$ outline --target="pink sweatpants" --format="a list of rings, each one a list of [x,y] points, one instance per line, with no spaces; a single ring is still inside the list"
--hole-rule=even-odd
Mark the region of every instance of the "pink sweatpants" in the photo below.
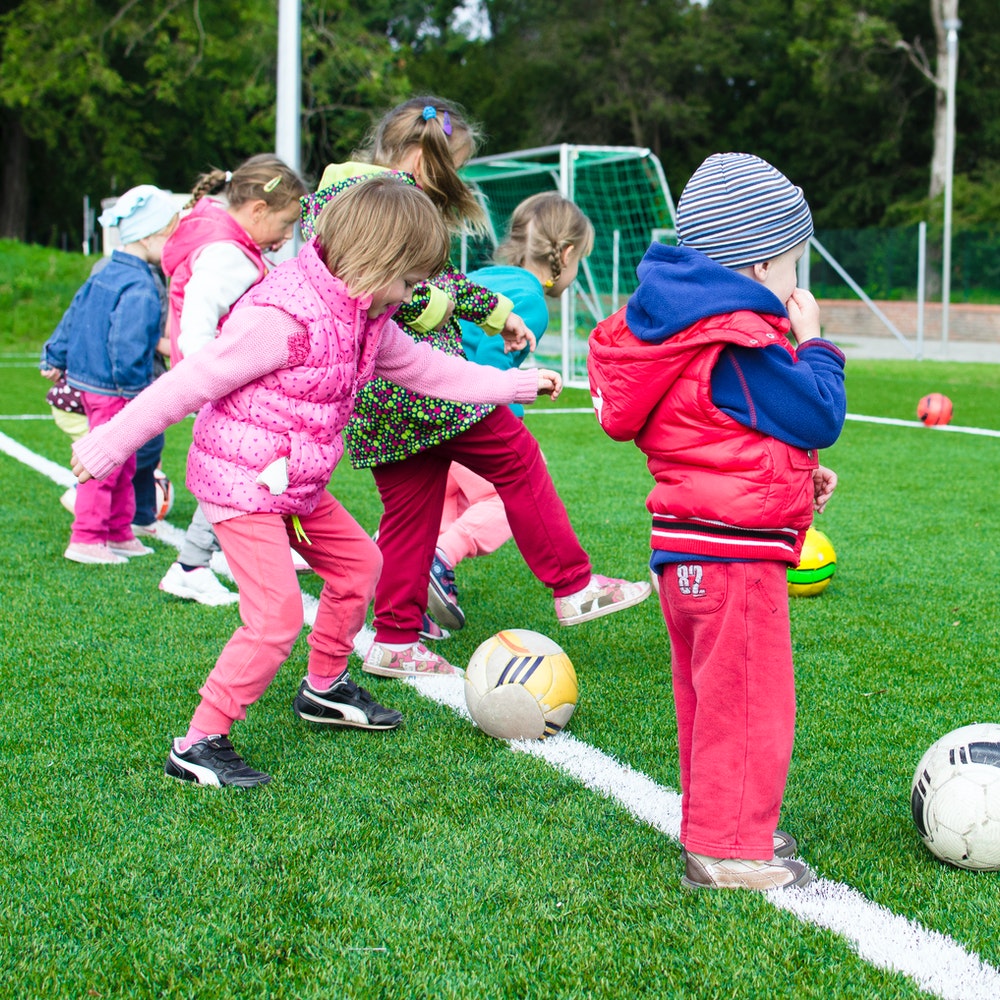
[[[307,639],[310,648],[308,669],[319,676],[336,677],[345,670],[355,637],[362,627],[381,567],[379,548],[340,503],[325,490],[313,514],[299,516],[307,542],[296,537],[291,518],[275,514],[247,514],[215,524],[215,530],[229,567],[239,587],[239,610],[243,625],[233,633],[200,691],[202,698],[191,724],[202,732],[227,734],[233,721],[245,718],[247,707],[259,699],[289,655],[304,623],[301,588],[292,561],[291,548],[300,553],[324,582],[315,623]]]
[[[402,460],[372,468],[384,507],[377,540],[386,568],[376,588],[374,621],[377,641],[388,643],[416,643],[426,606],[429,572],[438,536],[449,467],[455,460],[494,485],[502,500],[516,544],[532,573],[559,598],[585,588],[591,577],[590,561],[575,535],[565,507],[555,488],[536,440],[508,407],[498,407],[454,438]]]
[[[99,544],[132,540],[134,536],[130,526],[135,514],[135,498],[132,480],[137,465],[134,455],[102,480],[91,479],[77,486],[74,516],[70,539],[72,543]],[[82,391],[81,395],[89,428],[93,428],[105,423],[126,406],[128,399]]]
[[[503,502],[492,484],[454,461],[449,468],[440,533],[437,544],[450,566],[454,567],[466,558],[490,554],[512,537]]]
[[[665,565],[660,586],[661,605],[671,641],[673,687],[678,727],[682,805],[681,842],[688,850],[713,857],[770,859],[792,751],[795,719],[795,697],[785,564],[778,562],[696,563]]]

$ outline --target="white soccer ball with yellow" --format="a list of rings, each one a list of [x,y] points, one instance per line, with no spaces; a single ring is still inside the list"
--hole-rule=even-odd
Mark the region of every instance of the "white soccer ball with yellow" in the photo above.
[[[508,629],[497,633],[481,644],[472,655],[465,674],[466,701],[473,722],[488,735],[502,739],[543,739],[558,732],[567,724],[577,704],[578,686],[575,670],[568,656],[559,644],[539,632],[523,629]]]

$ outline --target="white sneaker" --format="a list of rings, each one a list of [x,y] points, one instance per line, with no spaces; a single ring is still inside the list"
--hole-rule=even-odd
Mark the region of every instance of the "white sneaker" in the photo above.
[[[144,556],[154,553],[154,549],[146,546],[136,538],[126,541],[109,542],[108,546],[115,555],[131,558]]]
[[[166,574],[159,584],[159,589],[176,597],[195,601],[208,606],[220,606],[234,603],[239,600],[239,594],[226,589],[208,567],[199,567],[187,572],[176,562],[171,565]]]
[[[107,544],[101,543],[90,544],[86,543],[75,543],[71,542],[64,553],[66,559],[83,564],[95,564],[118,565],[127,563],[128,559],[114,552]]]
[[[639,604],[649,596],[651,589],[649,582],[631,582],[594,574],[586,588],[571,595],[555,599],[555,612],[560,625],[570,626],[594,619]]]
[[[157,522],[155,521],[147,525],[132,524],[131,529],[133,533],[137,538],[142,537],[157,537]]]

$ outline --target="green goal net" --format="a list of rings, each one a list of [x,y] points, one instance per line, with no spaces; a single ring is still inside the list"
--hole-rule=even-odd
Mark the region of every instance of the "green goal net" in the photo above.
[[[596,230],[594,251],[583,264],[576,284],[554,306],[550,326],[536,356],[539,364],[559,369],[567,385],[586,386],[587,339],[595,324],[624,304],[638,283],[634,271],[651,241],[673,238],[674,204],[659,160],[646,148],[574,145],[564,144],[474,159],[461,170],[465,180],[474,186],[487,207],[493,231],[489,240],[464,240],[460,249],[462,270],[468,271],[487,263],[514,209],[526,196],[552,189],[573,200],[588,215]]]

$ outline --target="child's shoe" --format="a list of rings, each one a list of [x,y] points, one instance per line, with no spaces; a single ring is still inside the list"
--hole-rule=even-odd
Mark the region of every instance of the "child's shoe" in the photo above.
[[[775,858],[793,858],[798,852],[798,844],[796,838],[788,832],[778,829],[773,833],[773,849]],[[686,849],[682,847],[682,858],[686,859],[687,855]]]
[[[268,783],[271,779],[270,775],[250,768],[235,750],[228,736],[212,735],[199,740],[184,751],[179,750],[181,739],[175,739],[165,765],[165,774],[180,780],[218,787],[227,786],[247,788]]]
[[[154,553],[154,549],[146,546],[136,538],[126,541],[112,541],[108,543],[110,550],[117,555],[132,558],[144,556]]]
[[[429,580],[428,597],[428,610],[437,622],[450,629],[459,630],[465,626],[465,616],[458,602],[458,594],[453,567],[436,553],[433,559]]]
[[[176,597],[195,601],[208,606],[220,606],[234,603],[239,600],[239,595],[225,588],[208,567],[198,567],[186,572],[178,562],[174,562],[169,568],[163,579],[159,582],[159,589]]]
[[[307,678],[303,679],[293,703],[293,710],[298,717],[309,722],[374,730],[385,730],[397,728],[403,721],[402,713],[378,704],[366,689],[355,684],[351,678],[346,674],[327,691],[318,691],[310,687]]]
[[[594,574],[585,589],[568,596],[555,598],[555,612],[560,625],[571,626],[637,605],[649,596],[651,589],[649,582],[631,582]]]
[[[131,525],[131,530],[136,537],[157,537],[157,522],[154,521],[146,525],[134,524]]]
[[[426,612],[423,616],[421,628],[418,634],[419,638],[425,640],[444,640],[450,638],[450,631],[443,629]]]
[[[88,543],[71,542],[64,553],[66,559],[83,564],[95,564],[118,565],[127,563],[129,559],[117,554],[105,543],[88,544]]]
[[[60,497],[60,503],[68,512],[75,515],[76,485],[72,485]]]
[[[685,861],[685,873],[681,880],[682,886],[692,889],[744,889],[762,891],[805,886],[814,880],[813,872],[801,861],[776,857],[769,861],[729,858],[720,859],[688,852]]]
[[[433,675],[450,676],[461,675],[461,671],[446,660],[419,643],[399,651],[388,649],[374,641],[363,661],[363,670],[371,674],[388,677],[400,677]]]

